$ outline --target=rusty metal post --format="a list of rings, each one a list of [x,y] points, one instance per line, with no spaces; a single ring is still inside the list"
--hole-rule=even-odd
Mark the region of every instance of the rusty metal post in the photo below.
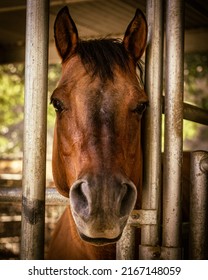
[[[157,258],[157,247],[159,244],[160,218],[160,209],[159,202],[160,204],[161,170],[161,127],[162,105],[163,66],[163,0],[148,0],[147,2],[146,13],[148,25],[148,44],[146,52],[146,62],[145,85],[145,89],[149,99],[149,107],[145,113],[145,134],[143,143],[144,149],[144,173],[142,195],[142,210],[157,210],[157,221],[156,225],[143,225],[141,229],[141,244],[139,251],[140,259],[152,259]]]
[[[202,151],[196,151],[191,153],[191,168],[190,177],[191,181],[190,198],[190,255],[190,259],[199,260],[208,259],[208,152]]]
[[[49,0],[27,0],[26,31],[25,82],[25,111],[24,120],[24,148],[23,171],[23,186],[22,209],[21,249],[21,259],[44,259],[44,227],[45,205],[45,181],[46,159],[46,145],[47,101],[47,80],[48,58],[48,40],[49,6]]]
[[[136,245],[135,241],[136,228],[139,228],[145,226],[157,226],[157,210],[145,210],[139,209],[141,210],[133,210],[128,220],[128,222],[124,230],[121,238],[117,243],[116,251],[116,255],[118,260],[131,260],[135,259],[135,253]],[[146,246],[143,250],[146,250],[150,248]]]
[[[166,69],[166,80],[165,85],[166,89],[165,94],[165,138],[164,161],[163,207],[163,239],[161,255],[161,259],[181,259],[181,198],[181,172],[182,162],[183,140],[183,88],[184,80],[183,76],[184,62],[184,10],[184,1],[180,0],[167,0],[166,3]]]
[[[119,260],[133,260],[135,256],[135,227],[129,224],[127,224],[124,229],[122,235],[121,239],[117,242],[116,247],[116,259]]]

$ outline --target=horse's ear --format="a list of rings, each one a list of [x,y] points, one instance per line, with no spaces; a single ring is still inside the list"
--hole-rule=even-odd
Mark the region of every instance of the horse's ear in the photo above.
[[[54,26],[54,34],[56,46],[58,52],[63,61],[68,57],[75,52],[78,41],[78,32],[75,24],[69,13],[68,7],[65,6],[65,7],[60,10],[56,18]]]
[[[134,17],[128,26],[124,36],[123,43],[126,49],[130,54],[135,62],[136,62],[140,59],[144,52],[146,46],[147,38],[147,24],[146,19],[144,15],[140,9],[137,9]]]

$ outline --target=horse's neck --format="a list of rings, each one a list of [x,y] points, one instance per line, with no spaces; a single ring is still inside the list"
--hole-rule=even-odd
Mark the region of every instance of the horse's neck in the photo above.
[[[69,207],[67,207],[64,212],[57,224],[51,241],[49,250],[48,259],[72,259],[76,260],[81,259],[115,259],[116,253],[115,244],[111,245],[103,246],[94,246],[82,241],[79,236],[77,232],[75,224],[72,217],[71,212]]]

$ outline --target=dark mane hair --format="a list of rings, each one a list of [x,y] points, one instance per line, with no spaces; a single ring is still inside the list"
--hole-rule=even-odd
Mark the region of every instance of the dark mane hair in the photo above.
[[[123,45],[121,41],[117,39],[97,39],[95,40],[89,40],[85,41],[80,40],[77,46],[76,52],[80,57],[82,62],[86,69],[93,77],[97,75],[104,81],[108,79],[113,81],[114,77],[114,68],[116,64],[121,70],[126,72],[129,71],[129,55]],[[139,61],[138,67],[141,77],[139,78],[140,82],[143,73],[141,64]]]

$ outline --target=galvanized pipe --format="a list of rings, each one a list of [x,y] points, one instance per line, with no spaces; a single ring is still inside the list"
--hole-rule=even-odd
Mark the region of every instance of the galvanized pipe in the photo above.
[[[143,141],[144,153],[144,174],[142,192],[142,209],[152,209],[157,211],[157,221],[156,225],[143,225],[141,229],[141,234],[140,259],[154,259],[156,256],[152,247],[159,245],[160,217],[160,208],[159,204],[160,202],[161,170],[161,125],[162,103],[161,99],[162,97],[163,73],[163,0],[148,0],[147,2],[146,13],[148,25],[148,44],[146,52],[146,57],[145,90],[149,99],[149,107],[145,113],[145,126],[144,124],[145,133]],[[151,253],[147,253],[147,247]]]
[[[116,251],[116,256],[118,260],[131,260],[135,259],[135,252],[136,244],[135,246],[136,229],[145,226],[153,226],[151,225],[157,226],[158,219],[157,216],[157,211],[155,210],[143,210],[139,209],[141,210],[133,210],[130,215],[126,226],[123,231],[121,239],[117,242]],[[151,245],[151,250],[148,251],[152,253],[151,254],[155,255],[155,251],[153,254],[153,248]],[[142,249],[142,253],[144,250],[146,251],[147,246],[143,246]]]
[[[21,203],[22,201],[22,188],[18,187],[12,187],[14,188],[8,187],[1,187],[0,190],[0,202],[3,203]],[[65,197],[58,193],[58,191],[54,188],[48,188],[46,189],[45,204],[48,205],[68,205],[69,201],[69,199]]]
[[[183,104],[184,110],[184,119],[201,124],[206,125],[208,125],[208,110],[203,109],[196,106],[189,104],[185,103]]]
[[[195,122],[199,124],[205,125],[208,126],[208,110],[198,107],[194,105],[189,104],[184,102],[183,105],[183,118],[190,121]],[[164,106],[165,101],[165,97],[163,95],[162,100],[163,104],[162,109],[163,114],[165,110],[164,111],[165,104]]]
[[[18,187],[12,187],[14,188],[6,187],[0,187],[0,202],[3,203],[8,203],[12,202],[10,203],[16,202],[20,203],[22,200],[22,188]]]
[[[183,75],[184,53],[184,1],[180,0],[167,0],[166,15],[166,77],[165,84],[166,88],[165,97],[165,138],[164,161],[163,207],[163,232],[162,236],[163,240],[162,245],[162,259],[181,259],[181,252],[180,248],[181,244],[181,177],[182,157],[183,143],[182,139],[183,129],[183,88],[184,80]]]
[[[45,183],[46,157],[46,121],[47,111],[47,76],[48,54],[49,5],[49,0],[27,0],[26,27],[26,40],[25,73],[25,95],[24,128],[24,148],[23,171],[23,189],[21,243],[21,259],[43,259],[44,255],[44,237]]]
[[[191,183],[190,196],[190,254],[190,259],[198,260],[207,259],[208,257],[208,152],[202,151],[196,151],[191,153],[191,166],[190,179]]]
[[[124,228],[121,239],[117,242],[116,247],[116,259],[119,260],[134,260],[135,258],[135,227],[134,227],[129,224]]]

